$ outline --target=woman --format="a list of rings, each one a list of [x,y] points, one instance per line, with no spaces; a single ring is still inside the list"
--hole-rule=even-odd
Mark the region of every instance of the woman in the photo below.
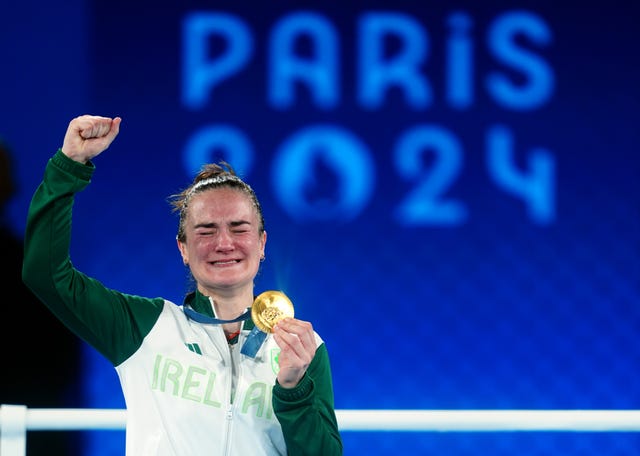
[[[115,366],[127,405],[126,452],[129,456],[154,455],[342,455],[342,443],[336,421],[329,358],[325,345],[310,323],[289,317],[280,320],[267,335],[254,327],[250,310],[255,297],[253,283],[265,251],[267,237],[261,207],[252,189],[226,164],[205,166],[187,189],[171,198],[174,209],[180,213],[177,246],[195,281],[196,289],[187,295],[182,307],[161,298],[145,298],[112,290],[74,268],[69,257],[71,216],[74,194],[86,188],[95,169],[91,160],[108,148],[119,132],[121,119],[84,115],[70,121],[62,147],[48,162],[43,180],[33,196],[27,220],[23,281],[66,326],[105,356]]]

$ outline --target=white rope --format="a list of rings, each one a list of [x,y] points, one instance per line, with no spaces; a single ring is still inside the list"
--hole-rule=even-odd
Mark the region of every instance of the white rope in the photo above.
[[[336,412],[341,430],[350,431],[463,431],[467,432],[530,431],[553,431],[622,432],[640,431],[640,410],[340,410]]]
[[[640,432],[640,410],[381,410],[335,410],[340,431],[459,431],[472,432],[535,431]],[[37,409],[33,408],[26,411],[26,430],[61,430],[124,429],[126,421],[126,409]]]
[[[640,410],[335,410],[340,431],[428,431],[449,432],[453,431],[476,432],[537,431],[640,432]],[[126,409],[29,409],[23,405],[5,405],[0,405],[0,453],[4,456],[26,456],[26,431],[99,430],[124,430],[126,423]]]

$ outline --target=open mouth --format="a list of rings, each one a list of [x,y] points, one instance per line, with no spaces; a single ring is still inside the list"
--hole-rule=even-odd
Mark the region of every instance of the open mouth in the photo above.
[[[215,261],[211,263],[212,265],[217,266],[224,266],[236,264],[240,262],[240,260],[234,260]]]

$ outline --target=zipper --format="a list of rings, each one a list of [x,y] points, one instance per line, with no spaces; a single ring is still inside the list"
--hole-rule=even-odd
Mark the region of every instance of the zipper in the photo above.
[[[219,327],[219,332],[224,343],[223,348],[225,359],[229,366],[230,375],[228,375],[226,390],[227,392],[226,397],[227,399],[224,423],[225,430],[224,435],[224,442],[223,446],[224,450],[224,455],[231,456],[232,452],[231,443],[232,428],[234,415],[233,411],[234,407],[234,404],[232,400],[233,372],[233,356],[230,350],[222,326]]]
[[[226,456],[230,456],[232,453],[232,449],[230,444],[231,438],[231,429],[233,418],[233,404],[229,403],[227,405],[227,409],[225,413],[225,431],[224,446],[225,450],[224,453]]]

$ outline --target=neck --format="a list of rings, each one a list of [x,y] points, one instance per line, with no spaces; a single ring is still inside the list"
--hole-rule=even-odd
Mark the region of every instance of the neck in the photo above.
[[[214,314],[218,319],[229,320],[233,319],[244,313],[246,309],[252,305],[253,301],[253,292],[248,293],[231,295],[204,293],[208,298]]]

